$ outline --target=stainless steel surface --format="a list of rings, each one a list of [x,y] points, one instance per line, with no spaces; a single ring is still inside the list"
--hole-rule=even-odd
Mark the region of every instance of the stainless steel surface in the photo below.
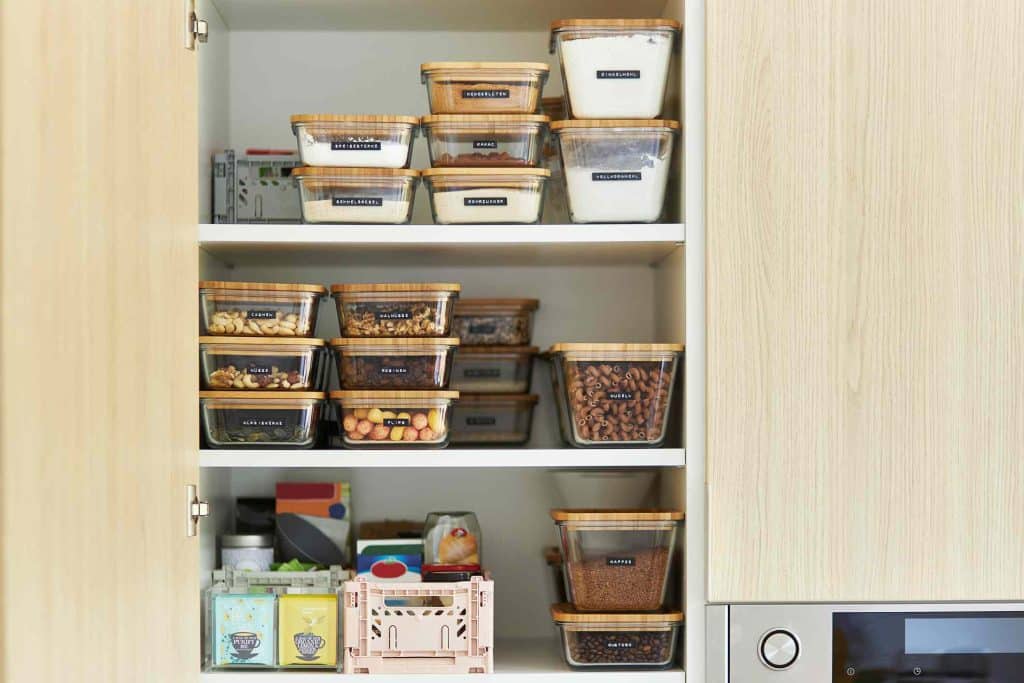
[[[705,611],[706,638],[705,683],[728,683],[729,677],[728,663],[729,631],[729,607],[725,605],[709,605]]]
[[[196,485],[186,485],[186,533],[187,537],[193,537],[197,535],[199,518],[208,517],[210,512],[208,502],[199,500]]]
[[[799,657],[800,649],[797,637],[792,633],[785,630],[777,629],[768,632],[762,636],[758,649],[760,658],[765,665],[774,670],[786,669],[793,665]]]

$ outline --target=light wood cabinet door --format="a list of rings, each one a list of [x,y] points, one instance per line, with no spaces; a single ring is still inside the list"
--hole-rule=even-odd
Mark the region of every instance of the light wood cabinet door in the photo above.
[[[195,55],[183,49],[183,0],[5,0],[0,5],[0,371],[3,393],[0,408],[0,679],[8,683],[97,683],[182,682],[198,679],[199,633],[197,540],[186,538],[184,486],[198,481],[197,459],[196,149]]]
[[[941,600],[1024,599],[1024,3],[1014,0],[743,0],[707,3],[707,283],[709,594],[711,601]]]

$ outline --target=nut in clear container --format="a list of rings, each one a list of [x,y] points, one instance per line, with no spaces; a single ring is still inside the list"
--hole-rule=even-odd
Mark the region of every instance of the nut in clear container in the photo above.
[[[434,222],[441,224],[529,224],[541,222],[544,193],[551,174],[549,170],[540,168],[433,168],[422,171],[429,192]]]
[[[424,337],[394,338],[352,337],[332,339],[330,343],[334,352],[341,386],[346,389],[445,389],[448,385],[452,368],[452,359],[459,344],[457,337],[437,338]]]
[[[421,64],[421,80],[427,87],[430,110],[434,114],[531,114],[537,111],[543,88],[551,68],[543,62],[432,62]]]
[[[539,305],[539,299],[461,299],[454,305],[453,334],[459,337],[462,343],[468,346],[526,346],[531,343],[533,316]]]
[[[671,668],[675,659],[675,652],[682,615],[679,610],[653,613],[610,613],[604,614],[579,611],[569,604],[563,603],[551,606],[551,615],[560,632],[564,659],[570,668],[582,670],[655,670]]]
[[[337,408],[340,424],[343,445],[348,448],[441,448],[448,444],[451,405],[460,395],[455,391],[363,391],[343,390],[330,392],[330,396]]]
[[[206,390],[279,391],[308,391],[317,389],[321,378],[324,342],[316,338],[262,338],[258,337],[230,338],[212,336],[199,338],[201,387]]]
[[[379,283],[375,284],[336,284],[331,286],[332,295],[336,302],[341,332],[344,337],[444,337],[450,334],[453,306],[462,287],[455,283]]]
[[[292,129],[296,137],[301,163],[307,166],[326,167],[404,168],[409,166],[413,141],[418,128],[419,118],[412,116],[314,114],[298,114],[291,117]]]
[[[433,115],[424,117],[423,125],[432,167],[535,167],[541,164],[541,150],[546,138],[549,120],[547,116],[534,114],[513,115]]]
[[[361,224],[402,224],[410,222],[416,188],[421,172],[412,169],[299,167],[293,170],[292,175],[299,189],[303,219],[304,223]]]
[[[287,337],[314,337],[319,302],[326,292],[324,286],[309,284],[259,283],[220,281],[200,281],[199,285],[200,335]]]

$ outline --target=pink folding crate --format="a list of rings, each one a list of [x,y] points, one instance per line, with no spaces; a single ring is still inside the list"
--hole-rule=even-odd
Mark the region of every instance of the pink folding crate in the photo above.
[[[374,583],[361,578],[344,584],[344,674],[425,673],[442,674],[493,673],[493,581],[474,577],[471,581],[451,583]]]

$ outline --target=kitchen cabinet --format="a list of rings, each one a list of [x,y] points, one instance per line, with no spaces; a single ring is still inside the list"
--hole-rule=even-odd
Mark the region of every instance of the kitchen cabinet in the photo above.
[[[1024,242],[1022,141],[1024,137],[1024,7],[1018,2],[789,2],[709,3],[707,19],[707,373],[708,587],[713,602],[1013,600],[1024,598],[1024,545],[1019,512],[1024,504],[1024,363]]]

